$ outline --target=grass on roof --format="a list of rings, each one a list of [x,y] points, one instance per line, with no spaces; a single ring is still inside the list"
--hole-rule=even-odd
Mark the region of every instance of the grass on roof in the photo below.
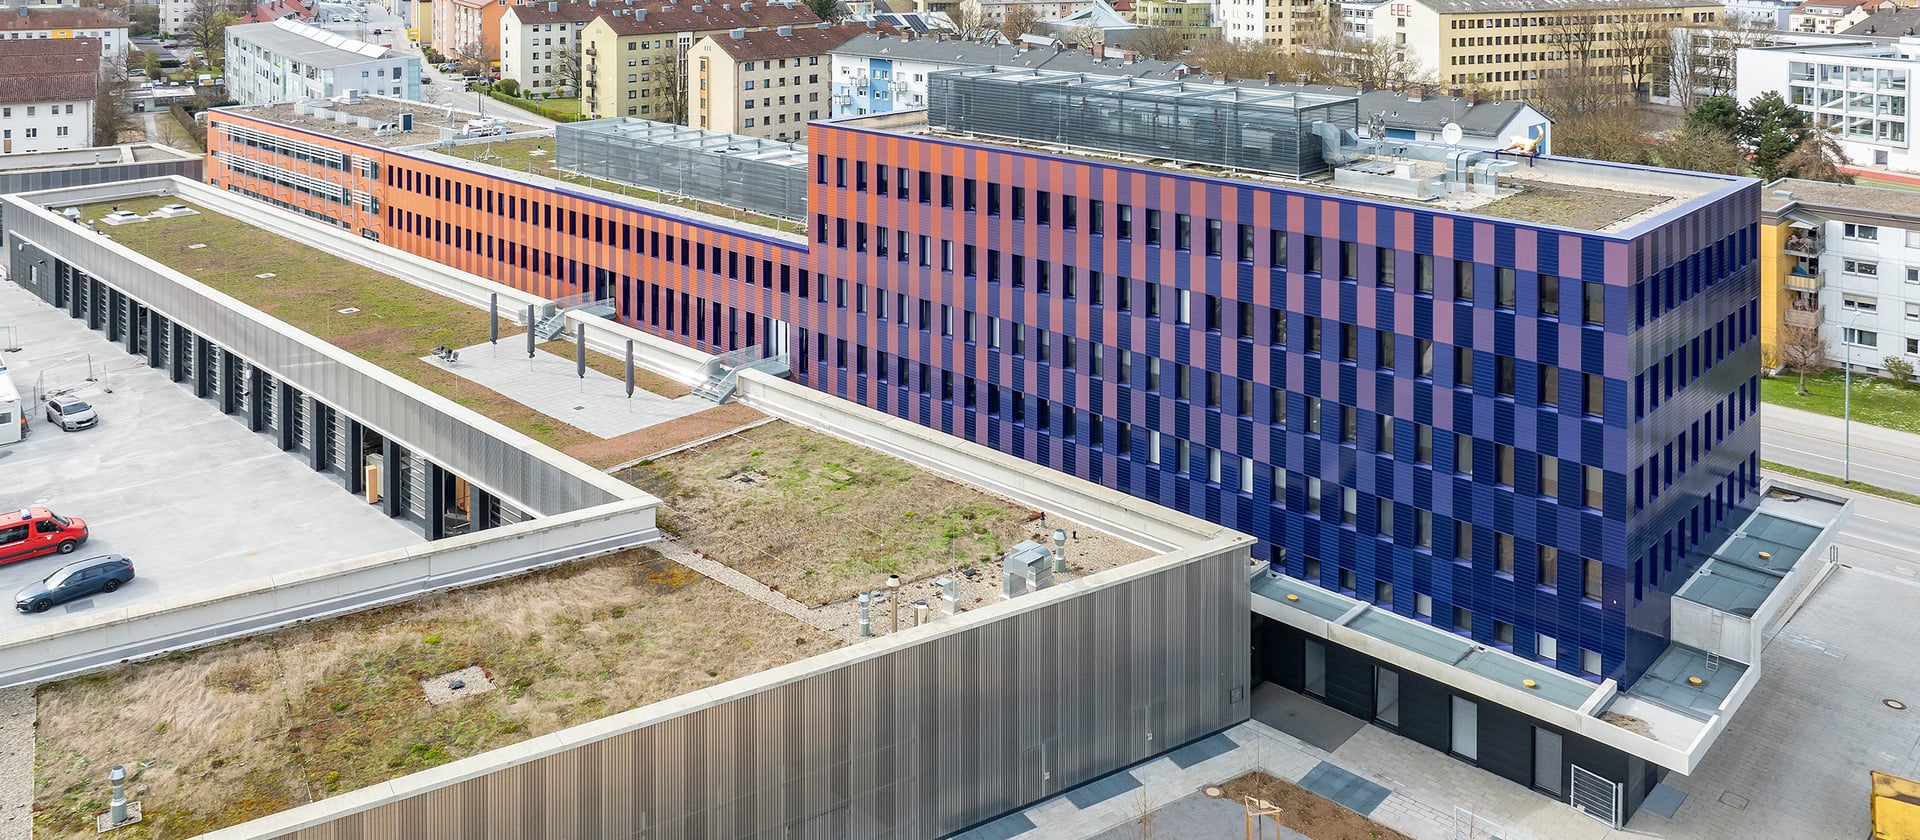
[[[195,215],[101,228],[116,241],[288,323],[557,449],[600,439],[422,359],[436,346],[463,347],[488,340],[488,314],[391,276],[214,212]],[[95,219],[116,207],[144,214],[178,198],[159,196],[82,207],[82,218]],[[503,318],[502,339],[525,332]],[[636,383],[644,387],[658,377]]]
[[[1505,183],[1521,185],[1523,192],[1470,209],[1468,213],[1525,222],[1555,225],[1587,230],[1598,230],[1670,200],[1665,196],[1641,193],[1631,193],[1588,187],[1566,187],[1508,178]]]
[[[94,838],[94,815],[107,809],[106,768],[123,763],[143,791],[144,820],[128,837],[189,837],[453,761],[838,648],[835,639],[645,548],[571,563],[479,587],[433,593],[409,603],[282,630],[38,687],[33,832],[39,838]],[[427,704],[420,680],[478,665],[498,688],[439,705]]]
[[[805,224],[775,218],[717,203],[682,197],[621,183],[584,177],[554,168],[555,158],[554,139],[548,136],[440,148],[433,151],[455,157],[537,175],[638,199],[680,206],[696,212],[792,234],[805,235]]]

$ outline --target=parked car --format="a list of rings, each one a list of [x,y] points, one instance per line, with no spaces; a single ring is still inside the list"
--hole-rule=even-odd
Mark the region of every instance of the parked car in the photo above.
[[[89,528],[84,519],[59,515],[44,507],[23,508],[0,520],[0,563],[8,563],[50,553],[70,554],[89,539]]]
[[[86,401],[71,395],[52,396],[47,400],[46,411],[48,421],[69,432],[92,427],[98,424],[97,411]]]
[[[168,49],[180,48],[181,44],[178,40],[168,40],[161,44],[162,47]]]
[[[46,578],[22,589],[16,596],[16,608],[21,612],[41,613],[55,605],[98,593],[112,593],[133,580],[136,575],[131,560],[117,554],[106,554],[68,564],[56,570]]]

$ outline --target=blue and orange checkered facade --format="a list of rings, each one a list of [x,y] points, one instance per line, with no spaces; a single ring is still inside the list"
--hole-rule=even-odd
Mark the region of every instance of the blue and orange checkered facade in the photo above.
[[[1632,682],[1666,646],[1669,598],[1711,530],[1753,502],[1758,483],[1757,183],[1735,179],[1624,237],[1230,179],[890,131],[850,119],[811,127],[810,220],[802,240],[479,168],[431,153],[367,147],[226,110],[212,116],[210,182],[361,231],[383,243],[551,298],[599,289],[617,297],[625,323],[713,352],[787,335],[795,379],[823,391],[1253,534],[1286,571],[1572,672]],[[373,197],[354,206],[228,165],[237,156],[334,183],[349,175],[255,143],[231,142],[229,125],[340,150],[375,164],[355,188]]]

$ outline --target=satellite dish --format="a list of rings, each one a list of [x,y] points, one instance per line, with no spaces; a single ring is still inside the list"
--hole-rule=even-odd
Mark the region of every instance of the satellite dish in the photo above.
[[[1461,141],[1463,136],[1463,132],[1458,124],[1450,122],[1443,127],[1441,134],[1443,141],[1449,145],[1458,145]]]

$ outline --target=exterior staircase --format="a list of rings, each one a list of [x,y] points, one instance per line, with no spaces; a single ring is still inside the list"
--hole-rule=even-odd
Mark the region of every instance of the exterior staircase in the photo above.
[[[787,354],[765,356],[763,346],[756,345],[716,356],[706,363],[703,381],[694,388],[693,394],[716,403],[723,403],[731,397],[736,387],[739,373],[745,370],[761,370],[777,376],[785,376],[789,371]]]

